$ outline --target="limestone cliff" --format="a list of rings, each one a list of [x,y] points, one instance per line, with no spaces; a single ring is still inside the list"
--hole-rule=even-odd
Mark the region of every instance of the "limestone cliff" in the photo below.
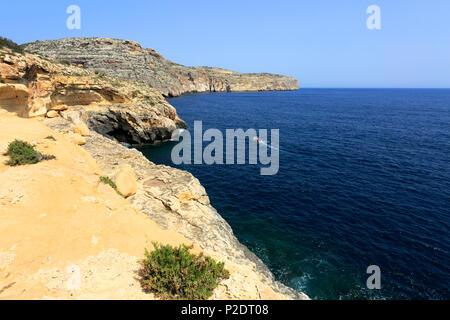
[[[143,143],[152,143],[156,141],[170,139],[172,131],[178,128],[185,128],[185,124],[178,116],[175,109],[170,105],[158,91],[138,82],[127,80],[114,79],[80,68],[70,66],[30,54],[17,54],[3,47],[0,51],[0,108],[4,108],[23,117],[55,116],[71,108],[81,106],[87,111],[85,120],[99,132],[125,142],[138,144]]]
[[[80,68],[66,65],[31,54],[18,54],[4,48],[0,52],[0,181],[5,182],[0,185],[0,217],[3,222],[0,226],[0,298],[109,298],[113,299],[154,298],[143,293],[135,279],[136,261],[153,240],[171,244],[192,243],[196,245],[196,249],[224,262],[232,275],[214,291],[214,299],[307,299],[305,295],[278,283],[265,265],[236,239],[231,228],[210,204],[208,195],[197,179],[187,172],[151,163],[138,151],[126,148],[110,137],[137,143],[167,138],[171,131],[185,124],[158,91],[135,81],[114,79]],[[9,142],[17,138],[34,143],[40,152],[57,156],[55,160],[24,167],[7,167],[4,153]],[[137,177],[135,194],[125,200],[99,182],[99,175],[105,175],[114,179],[123,165],[133,167]],[[83,279],[74,287],[73,270]],[[89,132],[86,123],[97,132]]]
[[[220,286],[225,291],[217,290],[214,297],[218,299],[258,299],[266,297],[266,299],[309,299],[306,295],[285,286],[275,280],[273,275],[260,259],[239,242],[228,224],[211,205],[206,190],[195,177],[188,172],[161,165],[156,165],[151,162],[139,151],[127,148],[118,143],[93,132],[87,139],[86,144],[82,146],[94,158],[104,174],[112,178],[116,175],[119,168],[126,164],[131,165],[136,172],[138,183],[137,193],[128,199],[134,208],[146,214],[161,227],[166,230],[176,231],[197,245],[209,255],[229,265],[233,270],[233,275]],[[70,121],[60,117],[45,120],[45,124],[56,131],[65,132],[71,125],[71,120],[83,118],[84,109],[70,111]]]
[[[0,300],[7,299],[155,299],[154,295],[143,292],[137,277],[139,266],[137,261],[143,258],[145,248],[151,250],[153,241],[172,245],[193,244],[195,253],[203,252],[224,263],[231,276],[215,289],[212,299],[288,299],[297,296],[277,286],[266,274],[259,272],[256,266],[257,262],[247,258],[228,226],[207,202],[206,193],[197,180],[187,173],[175,169],[157,166],[147,161],[142,155],[96,133],[91,133],[87,138],[85,150],[73,142],[71,128],[72,123],[60,117],[48,119],[44,122],[42,118],[26,119],[0,108],[0,245]],[[32,143],[41,152],[54,155],[55,159],[31,165],[12,167],[5,165],[7,158],[4,154],[9,142],[19,139]],[[134,167],[138,175],[138,193],[132,198],[124,199],[109,186],[100,182],[99,176],[107,175],[114,178],[126,164]],[[201,227],[206,234],[201,237],[195,235]],[[164,208],[163,201],[172,208],[170,212]]]
[[[47,41],[38,41],[24,45],[25,49],[31,52],[43,54],[52,58],[69,62],[75,65],[84,67],[112,77],[137,80],[159,90],[165,96],[178,96],[184,93],[204,92],[266,91],[285,90],[297,90],[299,86],[297,79],[291,77],[265,73],[255,74],[245,74],[217,68],[201,67],[186,67],[167,60],[153,49],[144,49],[139,43],[132,41],[101,38],[71,38],[66,39]]]

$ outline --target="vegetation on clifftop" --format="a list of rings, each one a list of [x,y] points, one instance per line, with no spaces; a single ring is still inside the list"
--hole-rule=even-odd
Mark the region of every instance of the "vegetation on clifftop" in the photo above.
[[[123,194],[118,190],[117,186],[109,177],[103,176],[99,178],[101,182],[110,186],[121,196],[123,197]]]
[[[12,50],[13,52],[22,54],[24,53],[24,49],[19,45],[11,40],[10,40],[6,38],[0,37],[0,49],[6,47]]]
[[[223,263],[218,263],[213,259],[202,254],[196,255],[189,252],[192,248],[185,245],[176,248],[169,245],[161,245],[154,242],[154,249],[151,253],[146,250],[146,259],[140,262],[142,267],[140,271],[141,281],[144,290],[153,293],[160,298],[167,299],[205,300],[209,298],[221,280],[229,278],[229,272],[225,269]]]

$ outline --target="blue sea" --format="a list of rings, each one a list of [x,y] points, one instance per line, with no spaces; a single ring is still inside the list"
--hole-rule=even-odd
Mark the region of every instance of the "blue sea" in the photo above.
[[[280,129],[280,169],[276,176],[260,176],[260,165],[173,165],[170,155],[174,142],[141,148],[145,155],[153,162],[178,167],[195,175],[205,187],[213,205],[232,227],[238,239],[263,260],[278,280],[291,287],[304,292],[314,299],[450,299],[449,279],[450,247],[449,235],[450,215],[450,89],[304,89],[290,92],[225,93],[187,95],[169,100],[192,131],[194,120],[203,120],[203,129],[216,128],[222,130],[239,128]],[[368,265],[379,265],[381,272],[381,290],[369,290],[366,285]]]

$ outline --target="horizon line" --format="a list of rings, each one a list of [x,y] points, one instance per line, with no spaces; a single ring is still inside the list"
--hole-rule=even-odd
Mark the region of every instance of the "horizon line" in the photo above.
[[[308,89],[406,89],[404,90],[413,89],[434,90],[439,90],[443,89],[446,90],[450,89],[450,87],[326,87],[308,86],[304,86],[306,87],[301,87],[297,90]]]

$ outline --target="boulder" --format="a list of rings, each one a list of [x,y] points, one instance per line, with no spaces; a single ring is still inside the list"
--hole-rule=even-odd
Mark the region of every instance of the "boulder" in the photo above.
[[[81,136],[81,135],[76,133],[72,133],[69,137],[69,138],[71,141],[73,143],[77,145],[85,145],[86,143],[87,142],[85,137]]]
[[[115,180],[115,183],[117,187],[117,190],[125,197],[129,197],[137,193],[137,181],[136,174],[134,170],[131,166],[127,164],[122,167],[119,172]]]
[[[54,105],[56,106],[52,106],[51,109],[51,110],[60,111],[64,111],[68,109],[69,108],[65,105]]]
[[[47,112],[46,117],[49,118],[54,118],[60,115],[59,114],[58,112],[54,110],[51,110]]]

